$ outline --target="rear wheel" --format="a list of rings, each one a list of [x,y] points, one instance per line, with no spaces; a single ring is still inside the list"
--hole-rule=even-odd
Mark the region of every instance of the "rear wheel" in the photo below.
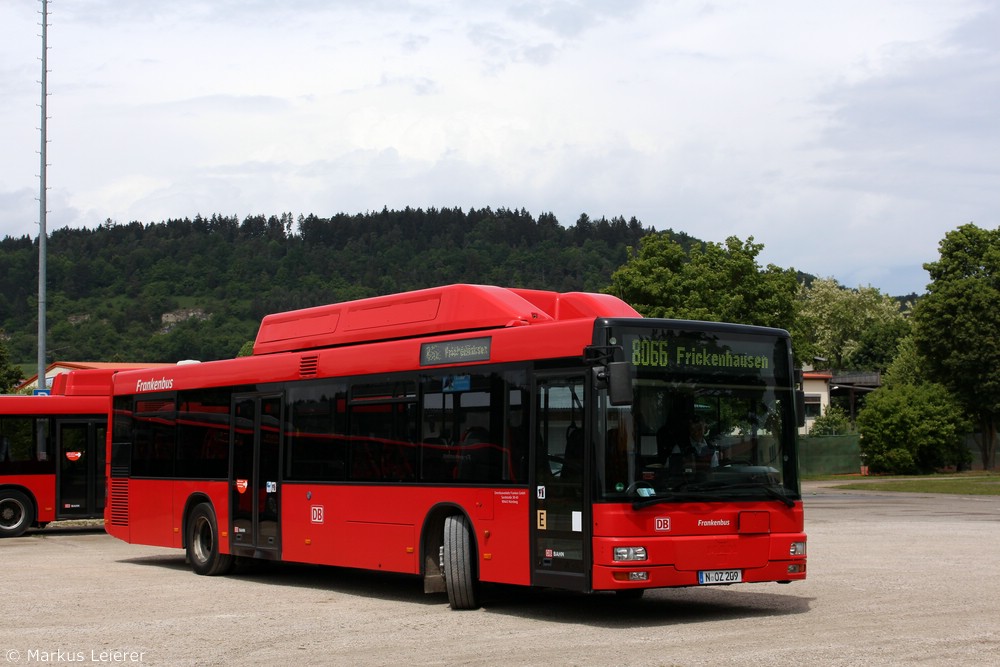
[[[451,609],[475,609],[480,606],[478,577],[476,570],[475,550],[473,544],[471,531],[468,520],[463,514],[446,517],[444,527],[443,553],[444,576]]]
[[[35,518],[35,508],[31,500],[24,494],[17,490],[10,489],[0,491],[0,537],[17,537],[23,534],[32,524]]]
[[[216,517],[212,506],[208,503],[200,503],[193,508],[188,520],[188,532],[186,544],[186,555],[195,573],[210,576],[224,574],[232,568],[234,558],[230,555],[221,553],[218,540],[218,529]]]

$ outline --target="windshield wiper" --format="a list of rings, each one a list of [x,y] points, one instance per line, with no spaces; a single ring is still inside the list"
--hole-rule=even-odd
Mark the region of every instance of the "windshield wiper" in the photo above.
[[[717,490],[734,490],[757,489],[763,490],[766,494],[780,501],[790,508],[795,506],[795,502],[786,495],[779,487],[763,482],[746,482],[741,484],[726,485],[717,488]]]
[[[771,486],[763,486],[764,491],[769,495],[785,504],[787,507],[792,508],[795,506],[795,502],[782,491],[780,491],[776,488]]]

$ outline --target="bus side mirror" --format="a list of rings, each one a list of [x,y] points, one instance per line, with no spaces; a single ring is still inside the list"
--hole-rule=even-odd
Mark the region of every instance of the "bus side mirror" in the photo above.
[[[795,368],[793,379],[796,388],[795,393],[795,404],[798,426],[803,428],[806,424],[805,407],[805,393],[803,388],[804,384],[804,373],[802,368]]]
[[[633,401],[632,372],[632,365],[628,362],[611,362],[604,366],[600,366],[593,368],[597,388],[607,388],[610,405],[616,406],[631,405]]]

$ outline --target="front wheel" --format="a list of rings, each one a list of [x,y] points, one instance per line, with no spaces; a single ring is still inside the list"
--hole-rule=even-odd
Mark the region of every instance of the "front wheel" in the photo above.
[[[232,568],[234,558],[230,555],[221,553],[218,541],[218,529],[216,517],[212,506],[208,503],[200,503],[192,510],[188,520],[188,532],[186,544],[186,554],[195,574],[212,576],[224,574]]]
[[[34,504],[26,495],[17,490],[9,489],[0,492],[0,537],[17,537],[23,534],[34,522],[35,514]]]
[[[443,565],[445,582],[451,608],[455,610],[466,609],[477,609],[480,605],[478,579],[476,569],[475,551],[468,519],[463,515],[456,515],[445,518],[443,548]]]

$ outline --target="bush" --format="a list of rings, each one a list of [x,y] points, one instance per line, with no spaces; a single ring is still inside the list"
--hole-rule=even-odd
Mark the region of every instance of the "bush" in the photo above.
[[[894,448],[883,454],[877,454],[872,457],[869,463],[869,471],[874,474],[895,474],[899,475],[916,474],[918,470],[913,458],[909,451],[903,448]]]
[[[816,418],[808,434],[814,436],[839,435],[848,433],[850,429],[850,422],[846,414],[843,409],[832,405],[828,405],[822,416]]]
[[[963,443],[963,435],[968,432],[969,424],[964,412],[947,390],[941,385],[927,383],[918,385],[908,384],[883,387],[868,395],[865,407],[858,416],[857,423],[862,436],[861,451],[872,472],[883,472],[900,474],[929,473],[946,466],[962,467],[967,462],[969,454]]]

